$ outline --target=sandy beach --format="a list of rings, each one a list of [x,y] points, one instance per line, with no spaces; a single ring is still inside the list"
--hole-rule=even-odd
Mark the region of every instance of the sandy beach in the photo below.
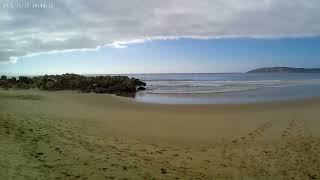
[[[320,178],[320,98],[305,100],[281,102],[228,105],[162,105],[138,103],[131,99],[111,95],[91,94],[85,94],[68,91],[49,92],[34,90],[0,90],[0,179],[315,179]]]

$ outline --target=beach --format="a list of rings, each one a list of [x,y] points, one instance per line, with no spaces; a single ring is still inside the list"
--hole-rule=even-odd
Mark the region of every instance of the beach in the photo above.
[[[320,110],[320,98],[315,98],[277,102],[215,105],[176,105],[152,104],[137,102],[133,99],[104,94],[80,93],[69,91],[10,90],[0,90],[0,179],[315,179],[320,178]]]

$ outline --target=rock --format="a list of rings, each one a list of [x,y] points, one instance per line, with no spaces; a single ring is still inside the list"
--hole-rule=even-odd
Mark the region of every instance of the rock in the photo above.
[[[10,83],[16,83],[16,81],[17,81],[15,77],[11,77],[13,78],[6,80]]]
[[[20,82],[16,84],[15,88],[22,89],[28,89],[32,88],[32,86],[26,83]]]
[[[19,76],[19,82],[22,83],[29,84],[33,83],[33,82],[32,78],[31,78],[24,76]]]
[[[7,80],[7,76],[3,75],[1,76],[1,80],[7,81],[5,80]]]
[[[104,88],[100,87],[96,87],[94,90],[95,93],[107,93],[107,90]]]
[[[30,78],[25,76],[20,76],[18,81],[14,77],[9,80],[1,80],[0,87],[10,87],[10,86],[21,89],[27,89],[37,87],[42,90],[56,91],[57,90],[75,90],[79,92],[88,93],[92,92],[99,93],[105,93],[114,94],[122,96],[128,96],[132,97],[137,91],[146,89],[142,86],[146,86],[146,83],[134,78],[130,78],[126,76],[106,76],[88,77],[75,74],[64,74],[62,75],[47,75]]]
[[[91,92],[91,88],[89,87],[87,87],[82,89],[78,92],[83,93],[90,93]]]
[[[139,86],[138,88],[139,92],[141,90],[145,90],[146,88],[142,86]]]
[[[166,174],[167,173],[166,169],[162,168],[160,169],[161,173],[162,174]]]
[[[5,85],[0,85],[4,90],[7,90],[12,88],[14,87],[10,84],[3,84]]]
[[[43,87],[44,89],[49,90],[54,90],[54,82],[52,81],[48,81],[42,84],[45,85]]]
[[[4,80],[0,80],[0,86],[2,86],[8,83]]]
[[[140,79],[131,78],[136,82],[134,83],[138,86],[146,86],[146,83],[139,80]]]

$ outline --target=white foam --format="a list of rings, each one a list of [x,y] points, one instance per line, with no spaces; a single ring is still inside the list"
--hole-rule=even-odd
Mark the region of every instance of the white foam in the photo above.
[[[257,89],[264,88],[268,88],[275,87],[273,88],[282,87],[298,86],[305,85],[320,85],[320,79],[313,79],[309,80],[266,80],[244,81],[234,81],[230,80],[224,81],[172,81],[174,80],[166,81],[147,81],[147,91],[144,93],[167,94],[176,94],[183,93],[181,94],[204,93],[213,93],[232,92],[252,90]]]

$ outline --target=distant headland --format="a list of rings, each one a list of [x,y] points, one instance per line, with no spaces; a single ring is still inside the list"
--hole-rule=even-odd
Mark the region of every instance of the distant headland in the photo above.
[[[246,73],[320,73],[320,68],[309,68],[311,69],[306,68],[302,68],[284,67],[263,67],[265,68],[261,68],[249,71]]]

